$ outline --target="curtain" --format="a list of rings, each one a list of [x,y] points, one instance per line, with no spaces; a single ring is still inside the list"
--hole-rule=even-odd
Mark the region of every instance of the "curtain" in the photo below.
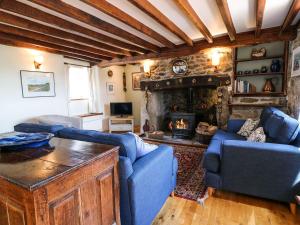
[[[89,69],[89,77],[90,89],[89,106],[89,112],[91,113],[95,113],[97,112],[96,101],[96,80],[97,68],[98,67],[94,66]]]

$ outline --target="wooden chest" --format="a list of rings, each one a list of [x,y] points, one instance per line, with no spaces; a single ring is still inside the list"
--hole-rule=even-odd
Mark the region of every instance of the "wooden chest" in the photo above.
[[[119,207],[118,158],[118,147],[58,138],[53,138],[50,143],[53,148],[28,149],[16,152],[0,151],[0,225],[103,225],[120,224]]]

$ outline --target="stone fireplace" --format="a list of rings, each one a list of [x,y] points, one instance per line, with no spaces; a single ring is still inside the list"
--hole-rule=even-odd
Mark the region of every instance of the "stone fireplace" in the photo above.
[[[192,76],[188,77],[172,78],[172,80],[155,81],[147,82],[142,82],[142,89],[146,90],[145,99],[145,110],[142,114],[142,118],[148,119],[151,130],[160,130],[170,134],[175,138],[190,138],[194,137],[196,127],[199,122],[206,122],[213,125],[222,125],[221,119],[228,115],[223,106],[227,106],[228,98],[228,94],[227,85],[230,85],[230,77],[227,75],[204,75],[200,76]]]

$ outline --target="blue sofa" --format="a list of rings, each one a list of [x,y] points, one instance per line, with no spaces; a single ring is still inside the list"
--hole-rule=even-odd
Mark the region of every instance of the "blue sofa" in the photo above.
[[[243,120],[229,120],[227,131],[218,130],[212,139],[205,154],[203,164],[206,171],[206,183],[208,187],[250,195],[290,203],[294,203],[296,193],[300,194],[300,143],[299,122],[277,109],[272,107],[267,107],[262,112],[260,118],[260,126],[262,126],[267,137],[267,143],[249,142],[243,137],[236,134],[245,121]]]
[[[52,132],[56,137],[106,144],[120,146],[119,172],[120,182],[120,207],[121,221],[122,225],[150,225],[162,207],[168,197],[174,189],[176,185],[176,178],[178,166],[177,160],[174,156],[172,147],[165,145],[161,145],[154,151],[140,158],[136,158],[136,147],[135,138],[129,134],[111,134],[88,130],[82,130],[74,128],[65,128],[61,126],[54,126],[31,124],[20,124],[15,126],[15,131],[24,132]]]

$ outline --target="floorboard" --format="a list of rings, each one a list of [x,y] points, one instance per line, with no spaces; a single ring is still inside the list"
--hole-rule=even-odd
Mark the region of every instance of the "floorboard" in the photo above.
[[[196,202],[177,197],[171,197],[170,196],[153,223],[153,225],[300,225],[300,211],[299,207],[296,217],[292,215],[289,210],[288,204],[284,204],[272,201],[226,192],[218,191],[211,197],[206,200],[204,206],[202,206]]]

